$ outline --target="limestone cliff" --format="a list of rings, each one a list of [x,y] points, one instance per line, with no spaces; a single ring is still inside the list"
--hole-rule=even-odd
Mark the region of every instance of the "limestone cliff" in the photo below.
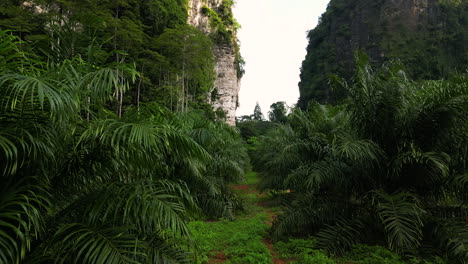
[[[449,76],[451,72],[465,70],[468,64],[467,44],[468,0],[331,0],[326,12],[321,16],[319,25],[308,33],[309,43],[307,56],[302,65],[301,74],[299,107],[306,108],[309,101],[313,100],[325,103],[334,103],[347,96],[344,91],[332,91],[328,85],[328,77],[333,73],[349,79],[352,77],[354,65],[353,53],[357,50],[366,51],[374,65],[397,59],[401,61],[410,77],[416,79],[437,79]]]
[[[214,43],[213,52],[216,59],[216,72],[217,76],[212,93],[209,99],[215,110],[222,109],[226,116],[226,122],[231,125],[235,125],[235,119],[238,102],[238,95],[240,88],[240,76],[238,64],[239,55],[237,46],[235,22],[232,17],[232,1],[220,0],[189,0],[189,10],[188,23],[196,27],[206,34],[212,36]]]

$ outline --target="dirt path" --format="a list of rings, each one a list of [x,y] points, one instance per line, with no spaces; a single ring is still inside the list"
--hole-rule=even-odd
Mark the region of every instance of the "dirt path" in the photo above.
[[[210,259],[208,262],[208,264],[212,264],[225,263],[226,261],[226,254],[225,256],[224,252],[219,252],[213,257],[215,258]]]
[[[267,247],[270,251],[270,252],[273,257],[273,263],[276,264],[285,264],[290,263],[285,260],[281,259],[273,248],[273,245],[271,239],[264,239],[263,242]]]

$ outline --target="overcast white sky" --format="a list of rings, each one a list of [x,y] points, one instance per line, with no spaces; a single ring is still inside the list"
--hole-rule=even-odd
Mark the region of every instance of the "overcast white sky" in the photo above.
[[[241,52],[246,62],[246,73],[242,80],[240,95],[240,106],[237,111],[237,116],[252,114],[257,101],[259,102],[265,117],[271,104],[278,101],[286,101],[290,106],[296,103],[299,96],[298,84],[301,64],[306,54],[307,41],[306,32],[316,26],[319,16],[324,13],[329,0],[236,0],[234,14],[242,27],[238,34],[241,44]]]

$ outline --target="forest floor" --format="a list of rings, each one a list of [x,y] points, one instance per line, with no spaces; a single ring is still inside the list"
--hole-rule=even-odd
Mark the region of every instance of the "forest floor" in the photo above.
[[[215,221],[198,221],[190,223],[190,228],[193,234],[194,239],[199,248],[199,263],[205,263],[212,264],[216,263],[239,264],[283,264],[290,263],[286,260],[281,258],[274,248],[272,240],[269,233],[270,228],[275,218],[279,214],[280,209],[270,197],[257,191],[257,175],[253,172],[247,173],[247,180],[246,184],[232,185],[244,202],[245,212],[236,215],[234,221],[225,220]]]

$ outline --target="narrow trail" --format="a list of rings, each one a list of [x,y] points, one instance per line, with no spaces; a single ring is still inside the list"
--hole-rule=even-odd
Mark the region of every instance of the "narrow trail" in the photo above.
[[[258,178],[255,172],[249,171],[246,175],[246,184],[236,184],[230,185],[238,195],[244,206],[243,210],[235,215],[235,220],[221,219],[214,221],[193,221],[188,223],[195,242],[198,246],[199,250],[199,257],[196,264],[213,264],[217,263],[236,264],[287,264],[293,261],[282,259],[280,255],[276,250],[273,242],[269,234],[276,217],[281,211],[277,200],[265,194],[260,194],[257,190],[258,182]]]
[[[277,216],[277,212],[275,212],[267,205],[265,201],[257,201],[265,195],[258,193],[256,184],[245,184],[243,185],[232,185],[233,188],[240,191],[246,195],[253,194],[256,196],[257,200],[256,205],[260,207],[269,217],[268,221],[264,222],[271,227]],[[280,258],[278,253],[274,250],[272,238],[268,237],[264,237],[262,241],[269,250],[273,260],[273,264],[285,264],[289,263],[289,262]],[[224,263],[222,262],[209,262],[212,263]]]
[[[289,263],[285,260],[281,259],[276,251],[274,250],[273,245],[271,238],[264,238],[263,242],[267,247],[270,251],[271,256],[272,255],[274,264],[284,264]],[[271,219],[266,223],[271,227],[276,217],[276,213],[273,212],[268,209],[263,202],[259,202],[258,205],[265,209],[267,214],[269,215],[269,219]]]

